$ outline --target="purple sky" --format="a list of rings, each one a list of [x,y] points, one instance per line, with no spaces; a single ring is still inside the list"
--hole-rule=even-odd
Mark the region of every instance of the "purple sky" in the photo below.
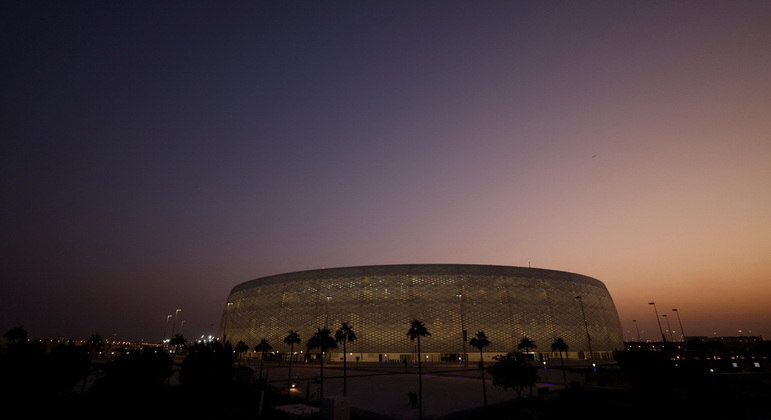
[[[1,249],[0,330],[23,324],[32,337],[85,337],[96,331],[109,338],[160,340],[168,314],[181,307],[187,337],[215,333],[230,288],[255,277],[321,267],[402,263],[458,263],[533,266],[581,273],[604,281],[614,299],[628,340],[636,337],[632,320],[637,319],[643,339],[659,334],[649,301],[655,300],[661,314],[678,307],[687,335],[771,334],[771,1],[508,2],[408,1],[369,2],[7,1],[0,5],[1,84],[0,205]]]

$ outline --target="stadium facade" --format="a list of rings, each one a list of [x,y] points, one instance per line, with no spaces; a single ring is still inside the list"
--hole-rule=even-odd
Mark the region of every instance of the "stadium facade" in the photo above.
[[[414,361],[415,344],[406,333],[413,319],[421,320],[431,334],[421,340],[421,351],[429,361],[479,360],[479,352],[467,342],[479,331],[484,331],[491,343],[484,351],[484,360],[516,349],[524,336],[534,341],[537,347],[531,350],[540,358],[556,357],[550,346],[558,336],[568,344],[568,358],[611,358],[614,350],[623,350],[623,337],[617,312],[610,295],[603,283],[591,277],[556,270],[506,266],[443,264],[409,264],[348,267],[312,270],[268,276],[245,282],[233,288],[223,311],[220,338],[231,343],[243,341],[252,348],[265,337],[277,352],[286,354],[290,347],[282,342],[290,330],[298,331],[303,342],[294,348],[297,353],[305,349],[305,343],[319,328],[327,327],[333,332],[346,321],[356,333],[357,340],[347,345],[350,360],[373,361]],[[332,360],[339,360],[342,356],[340,347],[326,356]]]

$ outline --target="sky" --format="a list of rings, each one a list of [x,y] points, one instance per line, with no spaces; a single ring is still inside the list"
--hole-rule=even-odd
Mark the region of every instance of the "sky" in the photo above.
[[[168,331],[167,314],[178,312],[179,330],[189,338],[215,333],[230,290],[244,281],[273,274],[319,268],[377,264],[446,263],[528,266],[580,273],[603,281],[616,304],[626,339],[656,339],[659,333],[651,302],[674,323],[679,313],[685,335],[771,335],[771,1],[90,1],[7,1],[0,2],[0,172],[0,330],[22,325],[33,338],[85,338],[96,332],[109,339],[159,341]]]

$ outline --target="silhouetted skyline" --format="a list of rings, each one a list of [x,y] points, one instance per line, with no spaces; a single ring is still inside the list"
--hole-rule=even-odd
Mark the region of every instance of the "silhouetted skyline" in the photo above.
[[[580,273],[603,281],[615,301],[627,339],[636,339],[635,319],[644,339],[660,337],[650,301],[675,324],[677,307],[687,335],[771,335],[771,220],[771,121],[769,114],[771,51],[771,3],[766,1],[698,2],[283,2],[76,2],[32,1],[0,4],[3,98],[0,110],[4,138],[0,147],[3,236],[0,293],[1,328],[23,325],[32,337],[85,337],[97,331],[107,338],[160,340],[167,315],[181,307],[185,336],[216,333],[230,288],[256,277],[315,268],[378,264],[443,263],[531,266]]]

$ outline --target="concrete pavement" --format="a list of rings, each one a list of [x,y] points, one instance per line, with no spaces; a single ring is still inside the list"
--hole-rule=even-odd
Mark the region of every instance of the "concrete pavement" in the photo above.
[[[351,408],[399,420],[418,419],[418,409],[411,406],[407,392],[418,392],[417,367],[404,367],[397,364],[359,364],[358,368],[352,362],[348,370],[348,397]],[[483,406],[482,384],[479,370],[470,366],[465,369],[453,364],[430,364],[423,369],[423,418],[436,418]],[[296,386],[291,393],[314,400],[318,400],[319,384],[315,381],[319,375],[319,365],[306,363],[293,364],[292,373]],[[325,365],[325,396],[338,396],[343,394],[343,381],[342,362]],[[539,369],[540,382],[533,388],[534,396],[539,388],[560,389],[564,387],[562,370],[553,368],[558,364]],[[281,366],[265,364],[262,373],[274,387],[286,387],[288,370],[286,363]],[[512,400],[516,398],[516,392],[492,386],[492,379],[486,373],[486,382],[488,405]],[[568,381],[584,381],[583,375],[567,371]],[[523,396],[529,395],[529,390],[524,390]],[[259,365],[253,367],[258,371]]]

